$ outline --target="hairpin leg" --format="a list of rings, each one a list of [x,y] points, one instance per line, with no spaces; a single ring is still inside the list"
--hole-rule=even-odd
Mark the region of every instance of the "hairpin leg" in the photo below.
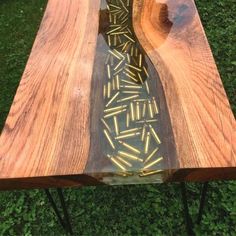
[[[202,187],[201,194],[200,204],[198,216],[197,221],[198,224],[200,224],[202,219],[203,212],[205,204],[206,198],[208,187],[208,182],[205,182]]]
[[[189,213],[189,211],[187,199],[187,195],[186,186],[184,182],[181,182],[181,189],[182,199],[184,211],[184,215],[186,223],[186,227],[188,235],[192,236],[196,234],[194,232],[193,229],[193,223],[192,218]],[[203,185],[201,192],[201,194],[199,210],[198,214],[197,223],[200,224],[202,217],[205,204],[206,197],[208,186],[208,182],[205,182]]]
[[[50,189],[45,189],[45,192],[50,203],[56,215],[57,216],[60,223],[65,230],[71,234],[73,234],[71,225],[67,209],[64,198],[61,188],[57,188],[57,193],[59,197],[59,198],[63,213],[63,215],[62,217],[55,202],[49,190]]]
[[[187,199],[186,186],[184,182],[181,182],[181,189],[182,199],[184,211],[184,215],[186,224],[186,228],[188,235],[194,235],[193,229],[193,225],[191,215],[190,217],[189,211]]]

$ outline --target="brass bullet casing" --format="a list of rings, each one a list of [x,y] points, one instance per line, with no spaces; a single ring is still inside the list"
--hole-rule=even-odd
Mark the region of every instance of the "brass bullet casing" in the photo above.
[[[130,116],[129,112],[127,112],[126,117],[126,127],[129,128],[130,124]]]
[[[130,55],[128,53],[127,55],[127,59],[128,63],[131,63]]]
[[[109,118],[122,113],[126,111],[126,108],[115,112],[110,113],[104,116],[104,118]]]
[[[141,92],[139,91],[134,91],[136,90],[131,91],[125,90],[121,92],[124,94],[141,94]]]
[[[146,114],[147,103],[145,101],[143,104],[142,117],[145,118]]]
[[[141,98],[139,99],[134,99],[135,103],[136,102],[138,101],[139,102],[145,102],[149,99],[142,98],[144,99]]]
[[[138,74],[139,79],[141,83],[142,85],[144,82],[139,72]]]
[[[143,120],[137,121],[135,122],[141,124],[144,123],[155,123],[159,120],[155,119],[150,119],[148,120]]]
[[[145,144],[144,153],[147,154],[149,150],[150,140],[150,132],[147,132],[146,141],[145,139]]]
[[[143,70],[145,73],[147,77],[148,79],[149,77],[149,75],[145,66],[143,66]]]
[[[120,87],[124,88],[133,89],[141,89],[142,87],[143,86],[133,85],[123,85]]]
[[[126,42],[126,44],[125,42],[122,48],[122,52],[125,52],[126,49],[129,43],[130,42]]]
[[[108,142],[113,149],[115,149],[115,146],[110,135],[106,129],[103,130],[103,131],[105,135],[106,139],[107,137]]]
[[[109,63],[107,66],[107,74],[109,79],[111,79],[111,71]]]
[[[149,126],[151,133],[153,137],[157,143],[157,144],[161,144],[161,141],[158,136],[156,132],[152,126],[152,125],[149,124]]]
[[[123,139],[132,138],[136,136],[140,135],[140,132],[133,132],[135,133],[130,133],[122,135],[120,135],[114,138],[117,140]]]
[[[143,169],[147,169],[151,167],[156,164],[157,164],[163,160],[163,157],[159,157],[158,159],[146,165],[145,165]]]
[[[150,94],[150,89],[147,81],[145,81],[145,84],[144,82],[146,89],[147,93]]]
[[[135,55],[137,58],[138,56],[138,48],[136,46]]]
[[[114,77],[112,80],[112,90],[116,90],[116,82]]]
[[[142,159],[131,154],[123,151],[118,151],[118,154],[122,156],[136,161],[143,162],[143,160]]]
[[[153,118],[154,116],[152,105],[151,101],[149,99],[148,103],[149,113],[150,118]]]
[[[121,66],[124,61],[125,60],[121,60],[116,66],[114,69],[115,71]]]
[[[120,7],[110,3],[108,6],[110,5],[112,7],[116,8],[120,10],[121,8]]]
[[[114,64],[114,57],[111,57],[110,62],[111,60],[110,65],[113,66]]]
[[[119,135],[119,129],[117,116],[114,116],[113,118],[115,130],[116,135]]]
[[[112,83],[108,82],[107,87],[107,97],[110,98],[111,96],[111,84]]]
[[[114,32],[109,35],[114,35],[112,36],[117,35],[122,35],[128,32],[126,31],[121,31],[123,32],[119,31],[121,32]]]
[[[111,37],[112,36],[108,35],[108,44],[110,48],[111,46]]]
[[[153,99],[153,103],[155,115],[156,114],[160,113],[159,112],[159,111],[155,97],[151,98]]]
[[[115,79],[116,81],[116,87],[118,91],[120,88],[120,84],[119,75],[116,75]]]
[[[116,55],[117,55],[121,58],[125,59],[124,55],[121,54],[118,50],[114,49],[114,53],[116,53]]]
[[[103,88],[103,97],[105,100],[106,96],[106,85],[104,85]]]
[[[141,69],[142,65],[142,54],[139,54],[139,66]]]
[[[109,126],[106,121],[102,118],[101,120],[104,125],[110,133],[112,132],[111,128]]]
[[[126,171],[126,168],[117,160],[113,157],[108,154],[107,157],[118,167],[124,171]]]
[[[140,127],[135,127],[137,128],[128,129],[130,130],[126,130],[119,132],[122,134],[132,133],[140,130],[142,128]]]
[[[117,92],[108,102],[105,107],[107,107],[117,98],[120,93],[121,92]]]
[[[123,68],[118,69],[120,70],[115,71],[114,76],[118,75],[123,69]]]
[[[126,72],[133,76],[135,76],[135,72],[134,74],[130,69],[126,67],[125,70]]]
[[[159,150],[158,146],[157,148],[155,148],[149,156],[145,159],[144,163],[148,162],[157,152]]]
[[[139,102],[136,102],[136,119],[139,120],[140,120],[141,116],[140,118],[140,107]]]
[[[129,144],[122,141],[119,141],[119,143],[128,149],[138,154],[142,153],[138,150],[138,149],[134,147]]]
[[[135,40],[130,37],[126,34],[123,35],[132,42],[135,43]]]
[[[118,104],[120,102],[128,101],[133,99],[139,97],[139,95],[133,95],[128,97],[127,97],[117,100]]]
[[[132,167],[132,164],[129,162],[125,160],[119,156],[116,156],[117,159],[124,164],[129,167]]]
[[[135,77],[130,74],[126,72],[123,72],[124,74],[132,80],[136,82],[138,82],[138,81]]]
[[[116,28],[111,30],[106,33],[107,35],[112,33],[120,29],[122,27],[120,26]]]
[[[114,46],[117,46],[117,35],[114,35]],[[114,22],[115,20],[115,15],[114,17]]]
[[[136,85],[136,83],[134,83],[134,82],[123,79],[121,79],[122,82],[132,85]]]
[[[109,53],[113,56],[117,58],[119,60],[123,59],[121,58],[111,50],[109,50]]]
[[[131,119],[133,122],[135,119],[134,106],[133,102],[131,102],[130,105]]]
[[[106,113],[118,111],[123,109],[127,107],[127,105],[120,105],[122,106],[118,106],[110,108],[104,110],[104,113]]]
[[[138,176],[143,177],[144,177],[157,174],[163,172],[163,170],[157,170],[153,171],[143,172]]]
[[[128,18],[126,18],[120,23],[123,24],[127,21],[128,21]],[[127,32],[129,31],[125,32],[125,33],[129,33]]]
[[[144,141],[146,132],[146,125],[144,123],[141,136],[141,141]]]
[[[118,35],[118,40],[121,45],[122,41],[120,35]]]
[[[110,59],[110,54],[108,54],[106,58],[105,64],[107,65]]]
[[[141,72],[142,70],[140,68],[126,63],[125,65],[137,71]]]

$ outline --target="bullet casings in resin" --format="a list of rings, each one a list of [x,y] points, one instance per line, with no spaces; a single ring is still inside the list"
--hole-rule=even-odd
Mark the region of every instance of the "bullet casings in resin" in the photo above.
[[[118,154],[124,157],[129,158],[133,160],[140,161],[138,162],[143,162],[143,160],[141,158],[137,157],[136,156],[126,152],[120,151],[118,151]]]
[[[113,149],[115,149],[115,146],[110,135],[107,130],[104,129],[103,131],[106,137],[108,142]]]

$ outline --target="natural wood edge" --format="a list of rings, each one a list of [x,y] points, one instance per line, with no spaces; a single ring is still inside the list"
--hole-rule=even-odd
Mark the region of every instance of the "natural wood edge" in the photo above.
[[[0,191],[12,190],[33,189],[57,188],[78,187],[87,186],[102,185],[104,184],[100,182],[96,179],[90,176],[86,175],[70,175],[66,176],[59,176],[43,177],[23,178],[1,179],[0,180]]]
[[[199,168],[193,169],[195,168],[190,168],[188,169],[180,169],[172,172],[172,173],[166,181],[167,182],[180,182],[184,181],[191,182],[205,182],[209,181],[228,180],[236,180],[236,168]]]

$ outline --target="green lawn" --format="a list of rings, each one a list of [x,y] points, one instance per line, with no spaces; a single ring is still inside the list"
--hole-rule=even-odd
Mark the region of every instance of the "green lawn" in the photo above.
[[[77,235],[185,235],[185,227],[183,218],[179,184],[163,184],[158,185],[123,186],[119,187],[89,187],[78,189],[65,189],[65,196],[68,203],[74,229]],[[20,79],[43,13],[46,0],[0,0],[0,130],[3,125]],[[236,113],[236,45],[235,41],[236,29],[235,17],[236,7],[235,0],[215,0],[211,1],[197,0],[197,5],[221,75],[235,115]],[[34,190],[28,191],[0,192],[0,235],[60,235],[64,234],[48,204],[43,191]],[[210,184],[209,196],[205,214],[201,226],[195,228],[197,235],[236,235],[236,182],[214,182]],[[191,205],[190,211],[195,218],[197,213],[198,205],[199,184],[189,184],[189,197]]]

